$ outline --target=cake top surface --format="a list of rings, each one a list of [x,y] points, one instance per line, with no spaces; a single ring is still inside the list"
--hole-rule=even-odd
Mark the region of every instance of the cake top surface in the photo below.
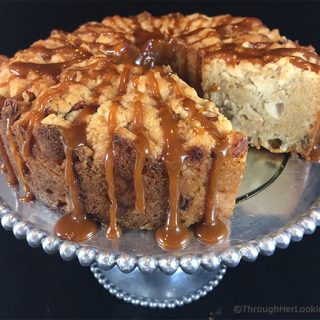
[[[100,154],[100,148],[105,149],[108,133],[103,131],[104,123],[108,118],[111,104],[116,101],[120,106],[117,116],[117,125],[129,131],[132,126],[134,111],[133,105],[140,99],[145,114],[144,125],[150,136],[152,155],[160,155],[163,142],[159,121],[159,111],[156,107],[160,102],[167,104],[177,119],[177,125],[182,135],[186,137],[186,145],[202,145],[206,148],[214,143],[210,137],[202,139],[200,131],[192,127],[204,126],[186,111],[189,98],[204,117],[212,120],[213,126],[219,134],[226,135],[231,132],[231,125],[224,117],[220,116],[213,103],[198,98],[196,92],[173,74],[169,67],[161,66],[171,64],[180,47],[194,51],[203,58],[208,59],[212,57],[223,59],[233,65],[242,60],[263,64],[277,61],[283,58],[303,69],[318,71],[319,65],[319,58],[312,47],[303,47],[279,35],[278,30],[269,30],[258,18],[235,17],[228,15],[209,17],[200,14],[184,15],[176,13],[156,18],[147,12],[130,17],[115,16],[106,18],[101,22],[87,22],[71,33],[55,29],[48,39],[36,41],[30,48],[17,52],[13,58],[0,57],[0,95],[5,98],[12,98],[24,101],[27,105],[26,110],[37,109],[43,111],[42,124],[68,126],[77,117],[79,105],[97,105],[94,114],[90,115],[87,131],[89,144]],[[160,96],[156,96],[149,77],[155,80]]]
[[[130,140],[135,140],[134,130],[135,112],[139,103],[143,111],[143,125],[148,135],[150,147],[150,155],[156,157],[160,155],[163,145],[162,119],[160,110],[162,105],[169,109],[176,121],[180,135],[184,137],[186,150],[196,145],[208,150],[215,144],[214,136],[208,135],[206,130],[201,130],[205,124],[195,117],[190,115],[190,107],[194,108],[203,121],[207,121],[208,130],[213,131],[220,136],[225,136],[231,132],[231,123],[221,115],[213,103],[198,97],[195,91],[176,76],[169,67],[157,67],[151,70],[146,70],[139,66],[130,63],[124,64],[114,64],[103,56],[92,56],[92,57],[68,68],[61,73],[59,83],[46,90],[33,101],[33,109],[43,109],[45,113],[42,123],[47,125],[70,126],[84,107],[93,106],[95,112],[90,116],[87,128],[88,143],[96,151],[96,155],[100,158],[104,156],[106,148],[109,142],[109,129],[108,120],[113,104],[117,103],[117,113],[116,117],[117,129],[123,135]],[[27,112],[24,117],[29,117]]]
[[[192,32],[198,28],[216,24],[226,19],[227,15],[211,19],[198,15],[185,17],[177,13],[156,19],[146,12],[135,17],[127,18],[113,17],[104,19],[102,23],[90,22],[83,25],[71,33],[57,30],[52,32],[48,39],[35,42],[30,48],[17,52],[12,59],[1,58],[0,95],[6,98],[13,98],[26,103],[25,112],[17,124],[41,117],[42,124],[69,127],[84,106],[96,106],[94,112],[88,116],[87,135],[87,142],[93,149],[97,158],[102,158],[109,142],[108,119],[112,104],[116,102],[119,108],[116,117],[117,126],[128,139],[134,139],[132,128],[134,120],[135,103],[141,103],[143,111],[144,127],[150,139],[150,155],[156,157],[160,155],[163,147],[163,129],[160,124],[161,119],[158,105],[165,104],[175,118],[177,129],[184,140],[186,149],[198,145],[208,150],[216,143],[216,136],[227,136],[231,131],[231,123],[220,114],[213,103],[199,98],[195,91],[174,75],[169,67],[154,67],[156,63],[169,63],[172,55],[171,48],[161,57],[156,55],[158,50],[167,51],[164,47],[168,37],[175,37],[182,32],[182,28]],[[199,114],[196,118],[193,110]],[[149,41],[153,43],[149,48]],[[178,24],[178,20],[183,22]]]
[[[63,69],[97,54],[102,54],[108,57],[115,63],[132,62],[148,67],[159,65],[169,64],[178,46],[182,46],[196,50],[198,54],[208,58],[213,57],[220,57],[231,63],[237,63],[242,60],[250,61],[254,63],[266,63],[285,58],[301,68],[308,69],[318,72],[320,63],[319,57],[311,46],[305,47],[287,39],[279,34],[278,30],[269,30],[258,18],[236,17],[228,15],[210,17],[200,14],[184,15],[177,13],[159,17],[155,17],[146,12],[136,16],[126,17],[115,16],[105,18],[101,23],[91,22],[84,24],[70,34],[60,30],[54,30],[48,39],[36,41],[30,48],[17,52],[14,57],[7,61],[2,57],[0,61],[2,65],[0,75],[0,95],[7,97],[12,97],[22,92],[27,80],[39,78],[33,87],[36,92],[44,86],[48,86],[55,81]]]

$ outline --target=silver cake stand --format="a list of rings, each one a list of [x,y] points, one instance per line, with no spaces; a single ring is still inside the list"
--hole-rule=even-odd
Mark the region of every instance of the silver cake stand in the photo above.
[[[175,252],[165,252],[158,247],[155,241],[154,232],[126,231],[118,241],[109,241],[105,238],[103,228],[94,238],[82,243],[78,243],[61,240],[54,235],[53,230],[55,223],[61,216],[59,212],[52,211],[36,201],[30,204],[24,204],[17,201],[19,191],[7,187],[5,176],[0,174],[0,213],[1,223],[4,228],[12,231],[18,239],[26,239],[30,246],[35,247],[41,246],[46,253],[51,254],[58,252],[64,260],[70,260],[77,257],[81,265],[90,267],[95,277],[102,286],[118,298],[137,305],[164,308],[172,308],[189,303],[200,298],[217,286],[226,271],[226,267],[236,267],[241,259],[254,262],[259,254],[272,255],[276,248],[286,248],[291,241],[300,241],[304,234],[311,234],[320,223],[320,164],[307,162],[294,156],[275,155],[264,151],[250,150],[246,172],[240,190],[234,215],[229,224],[230,235],[227,241],[215,246],[205,245],[195,239],[183,250]]]

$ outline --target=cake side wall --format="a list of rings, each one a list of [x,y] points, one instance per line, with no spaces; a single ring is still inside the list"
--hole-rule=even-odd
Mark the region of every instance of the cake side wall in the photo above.
[[[135,151],[132,141],[119,136],[114,139],[114,168],[116,191],[118,202],[118,224],[124,228],[154,229],[165,222],[168,199],[169,180],[164,166],[161,161],[147,159],[143,171],[143,180],[145,189],[146,209],[144,213],[138,213],[134,208],[135,196],[133,176],[135,157]],[[71,208],[69,195],[64,176],[64,157],[63,148],[57,127],[40,125],[34,129],[34,142],[32,148],[32,156],[27,159],[25,173],[31,190],[35,197],[53,209],[57,209],[65,213],[70,213]],[[183,166],[179,180],[181,194],[179,215],[181,223],[188,226],[200,220],[204,209],[208,176],[213,159],[211,155],[199,148],[193,148],[188,152],[189,156]],[[98,220],[104,223],[108,222],[107,212],[110,205],[107,195],[107,185],[104,172],[104,162],[94,163],[91,149],[85,146],[81,146],[74,152],[75,168],[80,188],[81,198],[86,212]],[[245,164],[246,148],[244,136],[231,134],[230,137],[232,146],[223,163],[219,179],[218,207],[219,215],[223,217],[231,216],[235,201],[236,193],[240,183]],[[18,176],[18,170],[6,138],[6,122],[7,114],[2,113],[0,128],[3,141],[16,175]],[[20,141],[17,137],[17,131],[13,130],[16,144],[21,151]]]

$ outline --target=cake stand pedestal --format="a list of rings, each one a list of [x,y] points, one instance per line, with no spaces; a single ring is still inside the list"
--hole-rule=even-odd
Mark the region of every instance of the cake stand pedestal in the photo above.
[[[94,276],[103,287],[118,298],[136,305],[146,306],[156,308],[172,308],[186,304],[199,299],[215,288],[222,279],[226,271],[226,266],[220,266],[216,271],[208,271],[201,268],[192,274],[188,274],[179,268],[174,275],[167,275],[158,269],[150,274],[142,273],[138,268],[128,274],[121,272],[116,266],[109,270],[102,270],[97,263],[93,263],[90,269]]]

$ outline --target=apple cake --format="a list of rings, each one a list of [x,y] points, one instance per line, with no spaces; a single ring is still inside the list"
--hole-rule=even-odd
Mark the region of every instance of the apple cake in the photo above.
[[[30,201],[35,197],[51,208],[60,210],[69,214],[58,221],[55,230],[60,237],[79,241],[87,239],[97,231],[95,220],[107,225],[106,232],[109,239],[118,238],[122,228],[157,230],[156,235],[159,245],[166,249],[184,248],[190,238],[188,226],[195,224],[195,236],[207,243],[214,243],[222,240],[227,232],[222,220],[232,214],[238,189],[244,170],[248,142],[255,147],[264,147],[273,152],[296,152],[307,158],[315,157],[317,152],[318,118],[318,103],[315,91],[318,87],[318,57],[312,47],[303,47],[279,35],[277,30],[270,31],[256,18],[233,17],[229,15],[213,17],[196,14],[186,16],[176,13],[156,18],[148,13],[130,17],[107,17],[101,23],[89,22],[70,33],[54,29],[48,39],[35,42],[30,48],[17,52],[12,58],[0,57],[0,101],[1,109],[0,132],[0,150],[9,185],[19,181],[24,191],[21,201]]]

